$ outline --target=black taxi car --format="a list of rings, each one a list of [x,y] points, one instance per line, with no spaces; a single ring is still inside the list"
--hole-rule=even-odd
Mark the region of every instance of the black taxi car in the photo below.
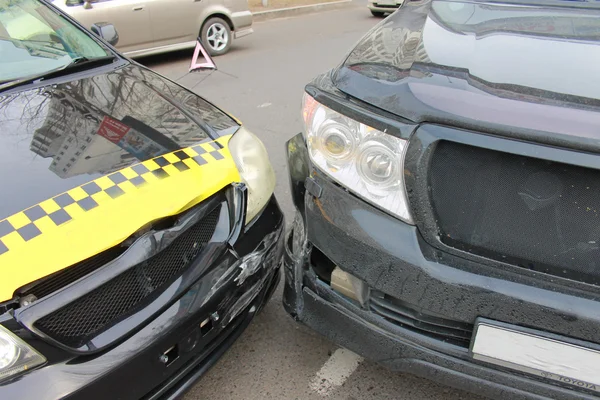
[[[600,53],[600,9],[597,2],[534,0],[463,1],[413,0],[375,27],[357,44],[340,66],[320,76],[306,86],[303,110],[306,131],[287,142],[293,199],[298,212],[286,248],[284,305],[291,315],[337,343],[397,371],[405,371],[497,399],[591,399],[600,396],[600,80],[596,71]]]
[[[107,40],[100,40],[43,0],[0,1],[0,399],[166,399],[178,397],[223,354],[270,297],[278,281],[283,245],[283,216],[273,194],[275,179],[264,145],[233,118],[194,93],[119,55],[108,43],[118,39],[113,27],[105,23],[93,28]]]

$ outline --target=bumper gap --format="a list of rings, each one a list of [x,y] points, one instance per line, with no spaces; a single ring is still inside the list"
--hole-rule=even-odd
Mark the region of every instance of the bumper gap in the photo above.
[[[325,283],[330,284],[331,282],[332,273],[336,266],[325,254],[315,247],[313,247],[310,257],[310,263],[311,267],[319,279]]]

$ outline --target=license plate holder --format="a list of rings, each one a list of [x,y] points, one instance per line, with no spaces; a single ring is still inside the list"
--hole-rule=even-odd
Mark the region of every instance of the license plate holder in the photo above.
[[[585,342],[489,320],[480,318],[476,322],[470,349],[470,354],[474,359],[542,377],[580,388],[600,392],[600,346],[591,343]]]

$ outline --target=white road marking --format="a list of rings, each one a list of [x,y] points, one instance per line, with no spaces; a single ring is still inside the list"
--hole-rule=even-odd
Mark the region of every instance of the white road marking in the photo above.
[[[258,106],[258,108],[264,108],[268,107],[272,105],[272,103],[266,102],[268,103],[264,103]]]
[[[357,369],[363,358],[352,352],[343,348],[336,350],[318,372],[309,384],[310,388],[322,396],[328,396],[336,388],[344,384],[348,377]]]

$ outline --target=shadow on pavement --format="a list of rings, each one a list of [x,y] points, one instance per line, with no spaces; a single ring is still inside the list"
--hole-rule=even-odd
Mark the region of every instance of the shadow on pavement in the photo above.
[[[185,60],[190,61],[193,55],[194,49],[189,49],[155,55],[143,57],[136,59],[139,63],[147,67],[151,68],[154,66],[167,63],[176,62],[180,62]]]

